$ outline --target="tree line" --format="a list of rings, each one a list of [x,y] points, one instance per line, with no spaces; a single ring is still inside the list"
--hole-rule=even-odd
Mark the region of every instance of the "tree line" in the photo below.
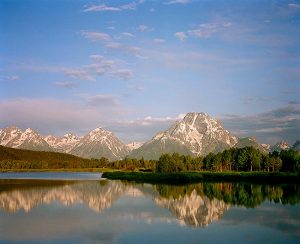
[[[0,146],[0,169],[62,169],[101,168],[108,168],[135,171],[135,170],[167,173],[171,172],[192,171],[210,171],[214,172],[235,171],[254,171],[277,172],[281,171],[286,172],[300,172],[300,156],[298,151],[290,150],[266,154],[252,147],[236,148],[232,148],[216,154],[210,153],[205,156],[194,157],[182,155],[177,153],[169,154],[164,154],[157,160],[151,160],[126,158],[122,160],[118,160],[111,162],[107,159],[103,157],[99,159],[86,159],[63,153],[49,152],[43,152],[9,148]]]
[[[200,156],[200,157],[193,158],[189,156],[185,156],[175,153],[171,155],[169,154],[165,154],[160,157],[155,168],[156,172],[166,172],[164,173],[196,170],[197,171],[210,171],[214,172],[233,171],[254,171],[277,172],[281,171],[286,172],[300,172],[300,156],[299,152],[293,150],[281,151],[280,153],[276,151],[272,153],[266,154],[263,153],[259,150],[252,147],[246,147],[242,148],[232,148],[216,154],[210,153],[204,157]]]

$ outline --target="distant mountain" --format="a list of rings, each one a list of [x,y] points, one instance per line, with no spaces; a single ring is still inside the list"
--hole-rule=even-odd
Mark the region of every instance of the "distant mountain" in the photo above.
[[[176,122],[167,130],[159,133],[149,141],[139,148],[134,151],[128,156],[138,158],[143,157],[147,159],[158,159],[161,154],[176,152],[180,154],[197,156],[201,155],[205,155],[211,152],[219,152],[231,147],[237,143],[238,139],[232,135],[222,127],[221,123],[211,117],[205,113],[189,113],[181,120]]]
[[[132,151],[129,155],[130,158],[137,158],[139,159],[143,157],[145,159],[158,159],[162,154],[167,153],[171,154],[172,153],[176,152],[182,155],[187,155],[194,156],[194,154],[184,145],[177,141],[172,139],[158,140],[154,137],[151,141],[147,142],[144,144],[139,148]]]
[[[259,143],[256,139],[257,138],[251,137],[247,137],[243,138],[239,138],[237,144],[234,146],[238,148],[249,147],[253,147],[263,152],[268,152],[269,150],[262,146],[263,145]]]
[[[143,145],[143,142],[132,142],[126,145],[129,151],[131,151],[140,147]]]
[[[277,143],[270,148],[271,153],[272,152],[277,151],[279,152],[283,150],[287,150],[290,149],[290,145],[285,141],[281,141]]]
[[[83,137],[79,137],[73,134],[65,134],[64,136],[60,137],[56,137],[52,135],[47,135],[49,136],[44,137],[44,139],[55,151],[60,152],[69,153],[79,142],[82,138]]]
[[[96,128],[83,137],[79,142],[69,153],[78,156],[86,158],[97,158],[106,157],[111,161],[121,159],[128,155],[129,151],[125,144],[120,141],[112,132],[105,130],[101,128]]]
[[[298,141],[291,147],[284,140],[271,147],[267,144],[260,144],[254,137],[238,138],[232,135],[229,131],[224,128],[220,122],[205,113],[189,113],[181,120],[177,121],[167,130],[157,133],[152,139],[145,143],[133,142],[126,145],[117,138],[112,132],[99,128],[94,129],[82,138],[73,134],[65,134],[64,136],[58,137],[51,135],[43,136],[29,128],[24,131],[17,127],[13,126],[5,128],[0,130],[0,145],[8,147],[40,151],[51,151],[67,153],[86,158],[97,158],[106,157],[111,161],[125,158],[127,156],[133,158],[158,159],[162,154],[167,153],[171,154],[175,152],[184,155],[197,156],[201,155],[204,156],[211,152],[214,153],[220,152],[226,149],[234,147],[243,148],[241,147],[251,146],[265,152],[286,150],[290,148],[300,151],[300,141]]]
[[[298,140],[293,144],[292,149],[299,152],[300,152],[300,141]]]
[[[263,147],[265,151],[269,151],[271,147],[271,145],[269,144],[261,144],[262,148]]]
[[[26,129],[24,132],[20,129],[14,126],[10,127],[8,127],[0,130],[0,145],[8,147],[16,148],[33,150],[38,151],[53,151],[53,148],[44,140],[42,136],[30,128]]]

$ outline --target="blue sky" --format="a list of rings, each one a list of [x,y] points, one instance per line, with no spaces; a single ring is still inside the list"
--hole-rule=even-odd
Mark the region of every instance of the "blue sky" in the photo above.
[[[83,134],[98,126],[113,130],[125,143],[133,140],[142,141],[149,139],[158,131],[166,128],[184,114],[191,111],[206,112],[222,121],[225,127],[238,136],[256,136],[261,142],[272,143],[282,139],[294,142],[300,135],[299,81],[300,77],[300,1],[207,1],[203,0],[129,1],[98,1],[0,0],[0,128],[13,124],[22,128],[31,127],[42,133],[59,135],[69,132]]]

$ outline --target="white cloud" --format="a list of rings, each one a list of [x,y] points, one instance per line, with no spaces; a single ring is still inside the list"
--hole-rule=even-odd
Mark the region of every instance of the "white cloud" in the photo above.
[[[112,94],[97,94],[92,96],[83,94],[78,96],[74,101],[68,101],[56,99],[40,99],[18,98],[7,100],[0,100],[0,127],[5,127],[13,124],[22,128],[26,128],[30,127],[35,129],[41,133],[48,134],[62,134],[67,131],[71,131],[77,134],[84,134],[93,129],[99,126],[104,127],[114,132],[124,140],[129,141],[135,140],[142,141],[149,139],[159,131],[166,129],[175,121],[183,116],[179,115],[174,117],[156,117],[148,116],[142,119],[130,120],[123,119],[128,112],[127,108],[119,104],[118,97]]]
[[[141,49],[138,47],[132,46],[128,46],[118,43],[110,43],[106,45],[107,48],[112,49],[118,50],[128,53],[135,54],[139,54]]]
[[[289,3],[288,6],[288,7],[293,9],[300,10],[300,4],[293,3]]]
[[[41,66],[35,65],[22,67],[23,69],[38,72],[61,73],[70,78],[85,81],[96,81],[97,76],[108,75],[112,75],[113,73],[120,74],[115,76],[124,79],[126,73],[118,73],[118,70],[126,70],[126,67],[122,67],[125,63],[123,60],[119,59],[116,60],[108,59],[102,55],[97,54],[93,54],[88,57],[94,62],[84,65],[80,67],[71,67]],[[136,54],[139,52],[139,49],[134,47],[120,46],[111,46],[112,49],[119,49],[122,51],[131,53]],[[131,70],[131,76],[133,73]],[[129,77],[128,73],[126,77]]]
[[[109,6],[104,4],[94,5],[89,5],[91,6],[85,5],[83,8],[83,12],[102,12],[104,11],[117,12],[125,10],[136,10],[136,8],[141,4],[145,2],[143,1],[139,0],[141,1],[135,1],[125,4],[117,6]]]
[[[13,81],[18,80],[21,78],[17,75],[14,75],[12,76],[6,78]]]
[[[230,22],[225,22],[223,23],[207,23],[201,24],[196,28],[188,31],[187,33],[190,35],[200,38],[208,38],[213,35],[213,34],[226,29],[232,26],[232,23]]]
[[[165,43],[165,40],[163,39],[162,39],[157,38],[153,39],[153,42],[156,44],[160,44]]]
[[[131,38],[135,38],[136,36],[131,33],[127,32],[122,32],[121,35],[125,37]]]
[[[292,143],[299,138],[300,130],[300,106],[296,104],[295,106],[294,104],[272,110],[268,112],[263,113],[251,116],[228,115],[220,118],[220,120],[224,123],[225,127],[231,131],[237,132],[237,136],[256,136],[260,141],[265,143],[274,144],[281,140],[286,140]]]
[[[100,55],[90,55],[89,57],[95,61],[96,62],[88,65],[85,65],[84,68],[90,72],[93,72],[99,75],[103,74],[110,70],[114,68],[115,64],[115,61],[104,58],[104,56]]]
[[[137,31],[138,30],[141,32],[143,32],[149,29],[149,27],[145,25],[140,25],[137,27]]]
[[[70,89],[74,88],[76,86],[74,82],[66,81],[62,81],[60,82],[55,82],[54,84],[59,87]]]
[[[95,95],[80,99],[77,98],[76,101],[67,101],[56,99],[40,99],[18,98],[7,100],[0,100],[0,127],[8,126],[13,124],[19,127],[24,128],[31,127],[42,133],[47,134],[51,133],[56,134],[62,134],[68,131],[72,131],[76,133],[85,133],[99,126],[104,126],[111,123],[112,119],[117,119],[125,113],[126,109],[118,104],[117,98],[112,95]]]
[[[125,4],[119,7],[122,9],[125,10],[135,10],[136,9],[138,4],[135,2],[130,2],[132,3]]]
[[[110,60],[106,59],[100,55],[91,55],[90,57],[96,61],[98,62],[83,66],[87,70],[90,74],[95,75],[101,75],[108,74],[121,79],[127,80],[132,78],[133,74],[132,70],[123,68],[118,68],[118,66],[114,60]]]
[[[286,129],[285,128],[279,127],[272,127],[270,128],[265,128],[256,130],[257,133],[269,133],[282,132]]]
[[[141,120],[141,121],[146,122],[154,122],[152,123],[161,122],[166,122],[173,121],[173,122],[184,118],[185,114],[180,114],[175,117],[168,117],[170,116],[164,117],[156,117],[148,116]]]
[[[120,69],[112,72],[113,76],[115,76],[125,80],[131,79],[133,77],[133,73],[132,70],[128,69]]]
[[[187,37],[185,33],[183,32],[177,32],[173,35],[176,37],[182,42],[185,41],[185,40]]]
[[[144,87],[140,85],[130,85],[129,88],[136,91],[141,92],[139,91],[144,91]]]
[[[92,41],[110,41],[111,39],[110,35],[106,34],[107,33],[98,32],[82,31],[81,34],[86,38]]]
[[[95,79],[90,73],[85,70],[81,69],[66,69],[65,72],[64,72],[66,76],[76,79],[80,80],[91,81],[95,81]]]
[[[224,28],[225,27],[231,27],[232,25],[232,23],[230,22],[226,22],[222,24]]]
[[[170,127],[174,122],[183,118],[185,114],[180,114],[174,117],[167,116],[165,117],[160,117],[146,116],[145,118],[132,120],[121,120],[115,121],[111,124],[110,128],[121,136],[127,141],[145,141],[150,139],[156,134],[160,131],[164,130]]]
[[[122,10],[118,7],[107,6],[107,5],[102,4],[100,5],[94,5],[88,6],[84,6],[83,12],[94,12],[111,11],[120,11]]]
[[[0,81],[15,81],[20,79],[21,78],[17,75],[10,75],[12,76],[8,76],[0,77]]]
[[[100,62],[104,60],[104,56],[96,54],[92,54],[94,55],[91,55],[88,57],[98,62]]]
[[[115,106],[119,104],[119,103],[117,99],[114,95],[106,94],[99,94],[97,95],[88,97],[87,100],[88,105],[100,107],[98,106]]]
[[[191,0],[173,0],[165,3],[166,5],[175,4],[186,4],[191,2]]]

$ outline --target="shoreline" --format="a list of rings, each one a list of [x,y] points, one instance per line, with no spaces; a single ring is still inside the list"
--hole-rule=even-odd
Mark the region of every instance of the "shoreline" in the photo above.
[[[143,183],[162,183],[179,184],[186,183],[209,182],[236,182],[259,183],[265,183],[267,184],[272,183],[283,184],[287,183],[300,184],[300,174],[296,173],[282,172],[277,173],[259,172],[196,172],[165,173],[143,172],[126,172],[117,171],[113,172],[103,172],[102,177],[113,180],[122,180],[133,181]]]
[[[68,169],[2,169],[1,168],[0,173],[14,172],[18,173],[18,172],[22,173],[20,172],[97,172],[101,173],[108,172],[112,172],[116,171],[116,170],[108,168],[85,168],[81,169],[72,168]]]
[[[144,172],[139,172],[125,171],[107,168],[86,168],[84,169],[10,169],[0,170],[1,173],[44,172],[94,172],[103,173],[101,177],[111,180],[121,180],[132,181],[142,183],[155,183],[178,184],[190,183],[205,182],[236,182],[259,183],[265,183],[267,184],[272,183],[283,184],[287,183],[300,184],[300,173],[282,172],[213,172],[205,171],[201,172],[197,171],[191,171],[168,173]]]

